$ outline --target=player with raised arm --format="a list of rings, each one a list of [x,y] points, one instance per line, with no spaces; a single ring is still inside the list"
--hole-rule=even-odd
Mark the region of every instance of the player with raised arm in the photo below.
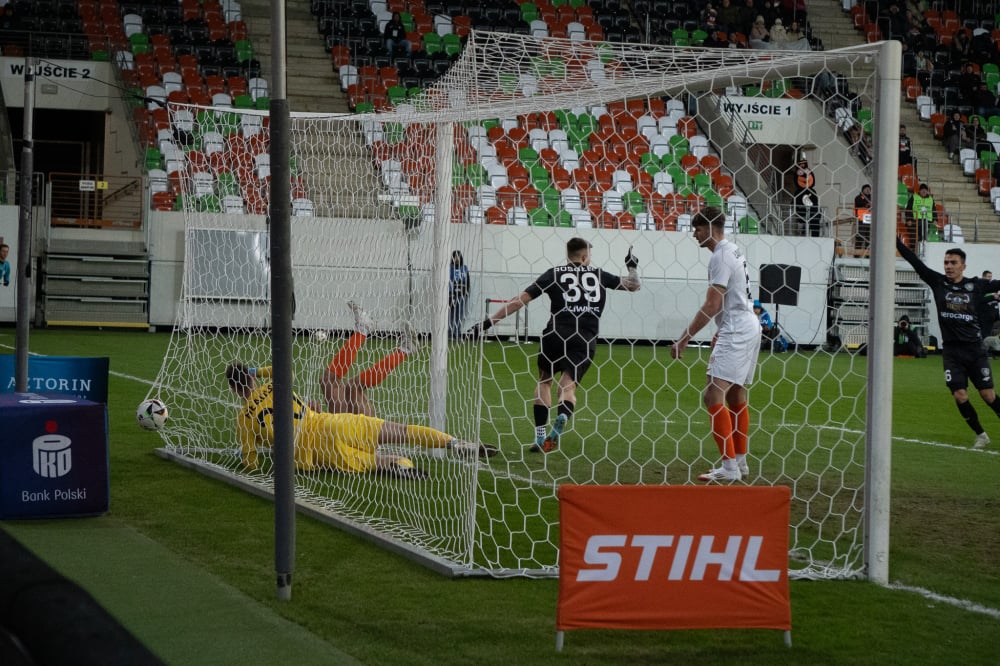
[[[567,242],[567,263],[547,270],[520,294],[508,301],[470,331],[476,336],[545,293],[550,298],[550,318],[542,333],[540,351],[537,361],[539,375],[534,398],[535,441],[528,450],[548,453],[558,448],[560,436],[576,407],[576,387],[593,362],[600,320],[605,307],[607,290],[638,291],[642,285],[637,273],[638,260],[630,247],[625,260],[627,275],[622,277],[591,266],[591,243],[575,236]],[[552,402],[552,385],[556,371],[560,373],[558,388],[558,413],[550,433],[546,433]]]
[[[738,247],[724,236],[725,214],[717,207],[706,207],[692,218],[693,235],[698,244],[712,252],[708,270],[709,284],[703,304],[671,349],[672,358],[679,359],[695,334],[714,320],[717,328],[708,364],[706,386],[702,398],[710,417],[711,431],[722,456],[721,466],[698,476],[700,481],[737,481],[750,475],[746,458],[748,451],[749,417],[747,389],[753,378],[760,348],[761,328],[759,319],[753,310],[753,298],[746,258]]]
[[[963,418],[976,435],[973,446],[978,449],[986,448],[990,441],[969,398],[967,389],[970,379],[988,406],[1000,417],[1000,401],[996,396],[988,353],[983,344],[979,316],[985,301],[990,298],[996,299],[1000,290],[1000,281],[964,276],[966,253],[958,248],[947,249],[944,256],[944,274],[931,269],[897,237],[896,247],[900,254],[914,269],[931,290],[936,306],[942,340],[945,381]]]

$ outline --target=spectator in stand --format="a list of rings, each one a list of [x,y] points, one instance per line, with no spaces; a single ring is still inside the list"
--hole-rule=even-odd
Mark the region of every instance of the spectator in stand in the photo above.
[[[980,81],[979,85],[972,98],[972,103],[975,108],[978,115],[987,118],[991,116],[1000,114],[1000,110],[997,97],[989,88],[985,81]]]
[[[927,22],[925,18],[921,12],[908,9],[906,11],[907,33],[907,40],[915,49],[919,51],[926,48],[937,48],[936,36],[933,29]]]
[[[936,215],[934,198],[930,193],[927,183],[921,183],[917,192],[911,195],[906,208],[908,225],[915,228],[916,238],[918,243],[926,238],[929,227],[936,224]]]
[[[981,65],[987,62],[996,62],[996,50],[990,32],[984,28],[981,27],[974,29],[971,41],[971,50],[972,54],[971,59],[975,62]],[[991,61],[991,54],[993,59]]]
[[[921,50],[916,53],[915,60],[915,72],[914,74],[921,84],[924,89],[929,88],[931,75],[934,69],[933,57],[926,50]]]
[[[754,22],[749,34],[749,40],[751,48],[767,48],[767,43],[770,39],[770,34],[766,26],[763,16],[758,16]]]
[[[954,34],[951,45],[951,60],[952,64],[967,63],[973,54],[971,48],[971,38],[968,31],[964,28],[959,28]]]
[[[961,114],[958,110],[952,112],[952,117],[946,121],[943,130],[943,135],[944,145],[948,153],[949,159],[954,159],[955,155],[961,147],[964,124]]]
[[[810,236],[821,236],[821,219],[818,198],[815,188],[815,176],[809,166],[807,159],[803,155],[798,162],[796,171],[795,206],[796,214],[804,224],[804,234]]]
[[[774,22],[780,17],[780,4],[779,0],[765,0],[761,9],[760,14],[764,17],[766,26],[773,26]]]
[[[781,18],[776,18],[770,30],[770,41],[773,48],[780,49],[785,48],[788,42],[788,36]]]
[[[907,134],[906,125],[900,125],[899,132],[899,154],[898,163],[900,166],[913,164],[911,141]]]
[[[786,37],[788,42],[791,43],[799,41],[800,39],[804,39],[804,35],[801,30],[798,21],[792,21],[786,31]]]
[[[973,116],[970,123],[966,123],[963,127],[962,147],[973,149],[977,154],[981,151],[993,151],[992,145],[987,139],[986,132],[980,122],[979,117]]]
[[[717,31],[723,31],[727,32],[739,30],[740,26],[740,17],[741,11],[739,7],[732,3],[732,0],[722,0],[721,5],[718,10],[717,15]]]
[[[955,84],[959,89],[962,101],[971,104],[971,101],[979,87],[982,77],[975,71],[975,67],[970,63],[966,62],[962,65],[960,73]]]
[[[908,34],[908,25],[904,14],[900,11],[900,7],[896,4],[890,4],[881,14],[878,23],[879,27],[882,31],[884,38],[905,42]]]
[[[739,18],[739,31],[746,35],[750,34],[758,14],[755,0],[745,0],[744,4],[740,7]]]
[[[401,20],[401,16],[399,12],[393,12],[391,19],[386,25],[383,35],[385,42],[385,46],[387,53],[390,57],[396,54],[397,49],[402,49],[408,57],[412,52],[412,44],[406,37],[406,30]]]
[[[719,24],[717,16],[717,11],[709,2],[702,14],[703,19],[700,28],[709,34],[711,34],[719,30]]]
[[[866,131],[863,136],[862,143],[859,153],[862,159],[866,164],[872,161],[874,154],[874,145],[872,133]]]
[[[857,222],[857,234],[855,248],[862,250],[866,250],[870,247],[871,231],[872,197],[871,185],[866,183],[862,187],[860,193],[855,197],[854,204],[854,211]]]

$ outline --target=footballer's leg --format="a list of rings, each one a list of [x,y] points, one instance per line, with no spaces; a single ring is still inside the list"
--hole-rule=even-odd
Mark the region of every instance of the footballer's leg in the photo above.
[[[377,437],[377,444],[407,444],[421,446],[425,448],[446,448],[458,457],[477,457],[487,458],[496,455],[498,451],[495,447],[485,444],[464,441],[436,429],[420,425],[395,423],[390,421],[383,421]]]
[[[702,398],[709,415],[712,435],[716,442],[722,458],[722,465],[698,476],[699,480],[706,481],[725,481],[738,480],[742,478],[736,458],[733,434],[733,422],[728,408],[724,403],[726,394],[730,386],[730,382],[709,375],[706,388]]]

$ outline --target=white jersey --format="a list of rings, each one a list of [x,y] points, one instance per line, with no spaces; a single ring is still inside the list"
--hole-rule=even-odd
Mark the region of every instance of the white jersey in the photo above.
[[[752,382],[761,343],[761,326],[758,316],[752,311],[753,300],[746,259],[737,246],[727,240],[721,240],[715,247],[709,265],[709,284],[725,288],[723,307],[714,319],[718,327],[718,337],[709,359],[707,375],[746,387]]]
[[[745,256],[735,244],[725,239],[717,243],[709,263],[709,284],[725,288],[725,292],[722,310],[716,315],[715,320],[720,335],[730,333],[748,333],[752,331],[759,335],[760,331],[759,319],[752,309],[753,299],[748,269]]]

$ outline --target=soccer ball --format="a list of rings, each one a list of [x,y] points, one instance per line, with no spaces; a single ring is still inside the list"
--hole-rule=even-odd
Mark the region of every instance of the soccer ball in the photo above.
[[[327,331],[320,329],[316,329],[312,334],[313,340],[317,343],[323,343],[328,339],[328,335]]]
[[[168,417],[168,410],[164,403],[158,399],[153,398],[142,401],[137,408],[136,413],[137,422],[143,429],[150,430],[159,430],[165,423]]]

